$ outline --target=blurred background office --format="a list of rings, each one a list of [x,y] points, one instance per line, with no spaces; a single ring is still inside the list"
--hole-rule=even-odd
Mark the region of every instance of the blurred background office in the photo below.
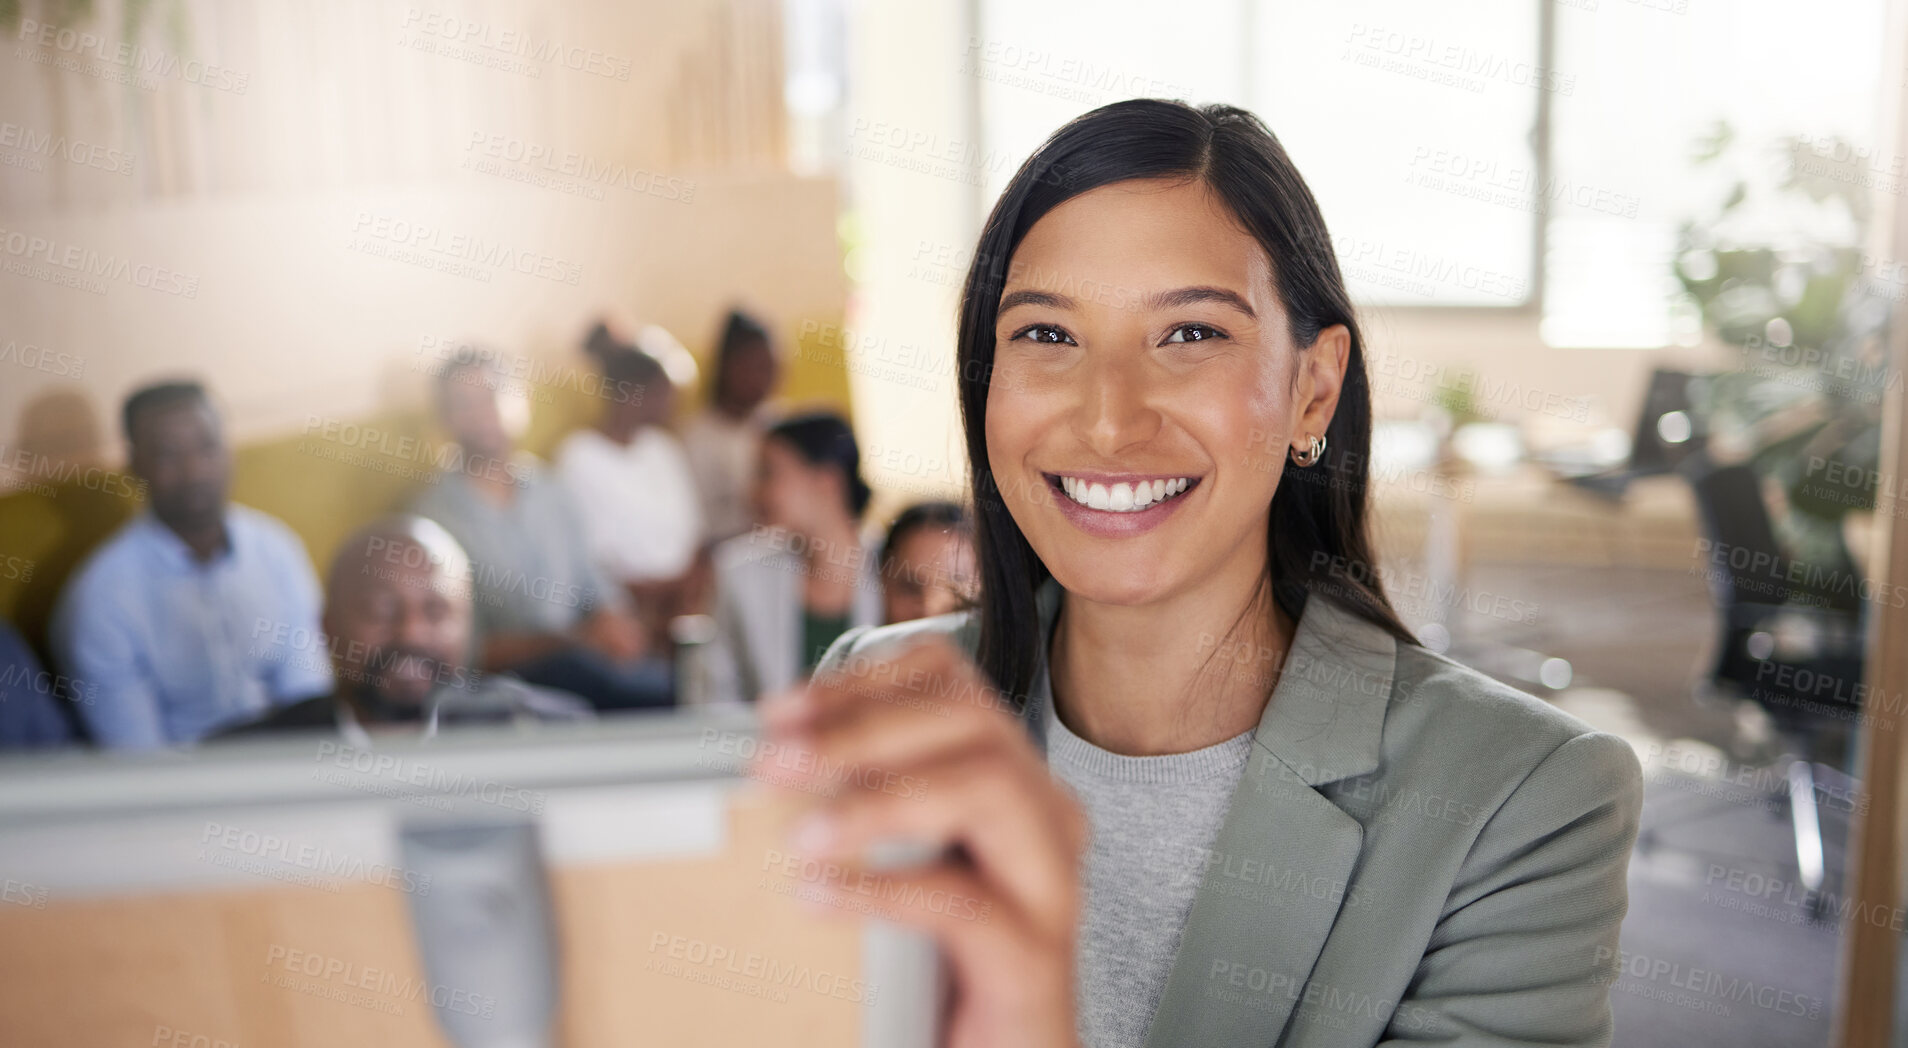
[[[1421,640],[1634,742],[1649,782],[1614,998],[1618,1044],[1792,1045],[1888,1034],[1903,922],[1898,758],[1908,677],[1908,489],[1901,447],[1907,5],[1898,0],[1496,0],[1449,9],[1393,0],[1320,5],[1278,0],[1121,0],[573,0],[543,5],[207,0],[18,0],[0,12],[0,748],[186,746],[355,689],[337,687],[319,577],[398,511],[423,517],[473,604],[464,664],[612,716],[752,698],[807,672],[816,646],[858,622],[944,613],[974,596],[953,346],[955,305],[986,210],[1028,152],[1067,118],[1127,96],[1234,102],[1263,116],[1318,194],[1366,326],[1378,423],[1371,463],[1383,584]]]

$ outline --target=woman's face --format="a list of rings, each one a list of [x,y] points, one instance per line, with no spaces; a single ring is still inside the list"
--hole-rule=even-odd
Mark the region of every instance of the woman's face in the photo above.
[[[1288,449],[1326,431],[1345,369],[1350,337],[1345,326],[1329,327],[1309,349],[1294,347],[1267,253],[1200,181],[1135,180],[1102,187],[1070,199],[1034,223],[1014,253],[997,320],[995,362],[985,417],[988,458],[1006,505],[1034,550],[1068,592],[1099,603],[1139,605],[1183,593],[1224,571],[1263,572],[1270,505]]]
[[[765,340],[750,339],[735,347],[725,361],[725,386],[728,397],[736,407],[751,411],[769,397],[779,376],[779,364],[771,348]]]
[[[758,519],[768,526],[786,528],[798,534],[816,536],[823,532],[825,524],[845,512],[845,497],[839,471],[831,466],[811,464],[785,440],[771,438],[761,442],[754,494]]]
[[[882,579],[885,621],[893,623],[954,612],[974,600],[978,587],[973,544],[961,530],[920,526],[905,533],[890,559]]]

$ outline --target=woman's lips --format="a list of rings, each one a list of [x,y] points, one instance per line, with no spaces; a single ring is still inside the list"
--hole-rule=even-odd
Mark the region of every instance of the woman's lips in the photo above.
[[[1143,533],[1163,523],[1199,486],[1203,478],[1195,475],[1152,475],[1066,474],[1044,473],[1049,486],[1056,494],[1055,505],[1076,527],[1095,535],[1121,537]]]

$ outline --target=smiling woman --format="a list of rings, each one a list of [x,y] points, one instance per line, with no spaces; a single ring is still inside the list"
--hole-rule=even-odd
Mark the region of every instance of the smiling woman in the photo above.
[[[927,900],[891,913],[938,936],[953,976],[949,1039],[955,1045],[1368,1045],[1425,1039],[1447,1044],[1607,1044],[1626,867],[1641,802],[1640,768],[1628,744],[1417,645],[1377,587],[1365,523],[1370,401],[1358,328],[1318,205],[1276,139],[1254,116],[1235,108],[1143,100],[1107,105],[1064,126],[1022,166],[989,217],[964,288],[958,350],[983,587],[976,609],[914,623],[848,632],[830,650],[810,687],[781,694],[763,708],[769,731],[816,754],[812,767],[877,768],[933,785],[907,800],[850,784],[800,828],[797,848],[857,872],[876,843],[900,837],[930,844],[931,862],[879,872],[885,898]],[[960,919],[932,900],[959,896],[989,920]]]

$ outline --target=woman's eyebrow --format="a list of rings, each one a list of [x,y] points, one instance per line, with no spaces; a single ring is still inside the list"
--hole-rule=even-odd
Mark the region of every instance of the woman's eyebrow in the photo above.
[[[1060,309],[1071,309],[1075,303],[1070,297],[1055,293],[1029,289],[1023,289],[1007,293],[1002,298],[997,309],[997,313],[1004,313],[1013,308],[1023,305],[1032,305]]]
[[[1142,303],[1147,310],[1156,310],[1205,302],[1214,302],[1231,306],[1249,318],[1256,320],[1256,314],[1244,297],[1233,291],[1215,286],[1191,286],[1163,292],[1156,292],[1146,297]]]
[[[1149,294],[1139,301],[1141,309],[1152,311],[1207,302],[1214,302],[1230,306],[1251,319],[1257,320],[1256,313],[1244,297],[1234,291],[1216,286],[1204,285],[1186,287]],[[1031,289],[1020,289],[1003,295],[996,313],[1004,313],[1018,306],[1030,305],[1067,310],[1074,308],[1075,302],[1071,297],[1057,293]]]

